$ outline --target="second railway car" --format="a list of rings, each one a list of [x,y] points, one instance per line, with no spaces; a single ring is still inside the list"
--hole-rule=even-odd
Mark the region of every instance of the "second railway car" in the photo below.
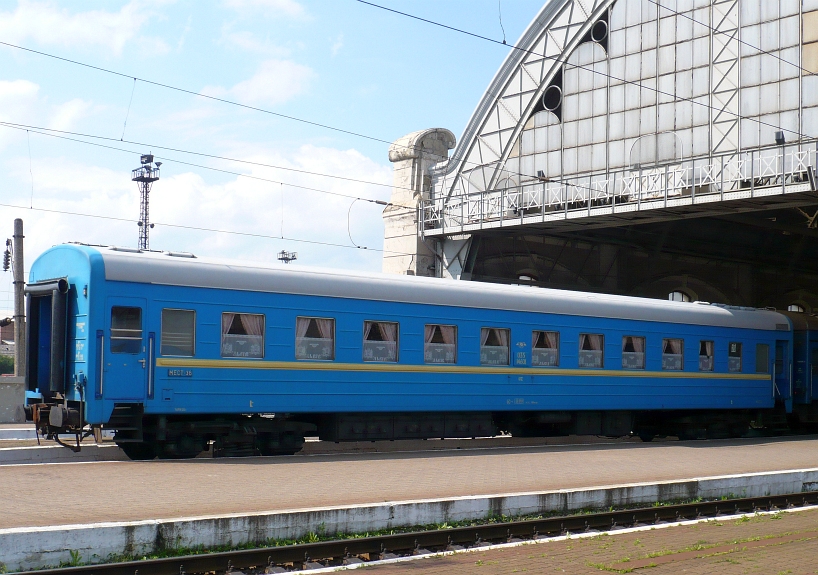
[[[772,311],[511,286],[200,259],[193,255],[68,244],[48,250],[33,263],[28,288],[28,413],[45,435],[65,442],[72,435],[112,428],[116,441],[131,458],[191,457],[211,447],[219,455],[294,453],[308,435],[334,441],[489,436],[505,430],[517,435],[582,434],[699,437],[731,436],[790,417],[815,422],[813,363],[818,357],[808,321],[794,322],[786,315]]]

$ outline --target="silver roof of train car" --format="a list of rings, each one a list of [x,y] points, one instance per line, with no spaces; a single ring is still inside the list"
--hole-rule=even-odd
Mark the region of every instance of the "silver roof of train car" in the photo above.
[[[783,315],[773,311],[559,290],[543,288],[372,273],[352,272],[329,269],[197,258],[184,254],[126,251],[119,248],[95,248],[103,257],[106,280],[168,285],[322,296],[491,309],[551,313],[592,317],[627,319],[775,330],[789,330],[789,320]]]

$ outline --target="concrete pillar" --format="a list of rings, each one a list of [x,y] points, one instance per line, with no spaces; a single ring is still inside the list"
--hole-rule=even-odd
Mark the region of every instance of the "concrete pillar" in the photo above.
[[[418,208],[422,200],[429,199],[431,184],[429,167],[448,158],[448,151],[454,147],[456,140],[452,132],[441,127],[412,133],[397,140],[390,146],[389,159],[394,165],[393,189],[390,204],[382,211],[385,226],[384,249],[382,269],[386,273],[429,276],[435,276],[436,255],[420,238],[418,231]]]
[[[15,341],[15,377],[25,377],[27,360],[26,356],[25,295],[23,239],[23,219],[14,219],[13,254],[13,280],[15,304],[14,315]]]

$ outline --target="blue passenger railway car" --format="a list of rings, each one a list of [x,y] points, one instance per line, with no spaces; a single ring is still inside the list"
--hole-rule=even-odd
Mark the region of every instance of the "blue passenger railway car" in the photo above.
[[[116,441],[131,458],[192,457],[211,447],[216,455],[295,453],[310,434],[331,441],[490,436],[505,431],[518,435],[578,434],[701,437],[726,437],[784,421],[814,424],[818,419],[817,387],[818,343],[815,320],[764,310],[446,280],[207,260],[186,254],[67,244],[48,249],[33,264],[27,289],[28,327],[27,413],[44,435],[68,444],[71,437],[113,429]]]

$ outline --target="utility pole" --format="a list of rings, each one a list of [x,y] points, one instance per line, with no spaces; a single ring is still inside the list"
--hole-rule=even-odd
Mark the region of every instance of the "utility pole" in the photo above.
[[[146,155],[142,155],[140,159],[141,167],[132,171],[132,181],[137,182],[141,193],[140,204],[140,211],[138,248],[144,250],[149,250],[149,230],[155,226],[149,222],[149,194],[153,183],[159,179],[161,162],[155,162],[154,168],[154,157],[151,153]]]
[[[23,219],[14,219],[13,252],[12,266],[13,276],[13,286],[15,302],[14,316],[15,344],[15,376],[24,377],[26,373],[26,344],[25,307],[25,296],[23,234]]]

